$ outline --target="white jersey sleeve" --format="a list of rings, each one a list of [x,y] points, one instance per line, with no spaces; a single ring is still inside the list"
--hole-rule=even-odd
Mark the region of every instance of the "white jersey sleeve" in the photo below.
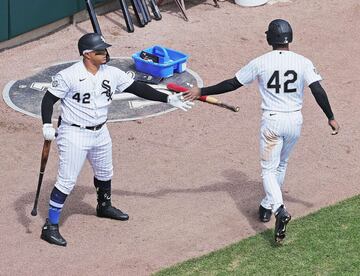
[[[314,82],[322,80],[322,78],[311,61],[310,60],[306,60],[306,62],[304,72],[304,79],[306,83],[308,86]]]
[[[66,96],[66,95],[70,89],[63,77],[60,73],[57,73],[53,79],[51,85],[48,89],[49,92],[55,96],[59,98],[65,98]]]
[[[257,71],[257,67],[254,61],[252,61],[238,71],[235,76],[241,84],[246,85],[247,85],[256,80],[258,72]]]
[[[116,85],[117,90],[122,92],[131,85],[134,81],[130,76],[123,71],[117,68],[113,67],[116,70],[117,86]]]

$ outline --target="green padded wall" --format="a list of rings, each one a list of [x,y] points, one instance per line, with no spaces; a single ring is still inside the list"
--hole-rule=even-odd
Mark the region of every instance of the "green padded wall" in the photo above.
[[[37,28],[72,15],[86,8],[85,0],[0,0],[0,41],[4,41]],[[109,0],[91,0],[94,6],[100,3],[108,1]]]
[[[85,0],[77,0],[78,4],[77,2],[78,6],[77,4],[77,11],[82,11],[80,10],[86,9],[86,5]],[[91,0],[92,4],[95,6],[96,4],[108,1],[109,0]]]
[[[0,0],[0,41],[4,41],[8,39],[9,39],[8,20],[9,20],[8,13],[8,4],[9,0]]]
[[[71,0],[10,0],[9,3],[10,12],[9,17],[10,17],[9,28],[9,36],[12,37],[53,22],[73,14],[77,11],[77,1]]]

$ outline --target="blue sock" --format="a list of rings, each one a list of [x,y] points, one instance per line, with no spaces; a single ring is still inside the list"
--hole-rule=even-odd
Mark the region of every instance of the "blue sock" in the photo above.
[[[58,190],[56,187],[54,187],[51,194],[50,198],[49,207],[48,218],[50,223],[53,224],[58,224],[63,206],[66,199],[67,195]]]

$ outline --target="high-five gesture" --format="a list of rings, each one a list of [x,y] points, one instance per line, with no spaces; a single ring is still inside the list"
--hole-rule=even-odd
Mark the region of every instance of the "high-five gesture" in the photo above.
[[[198,99],[201,95],[201,93],[200,88],[196,87],[192,88],[186,92],[184,94],[184,99],[188,101],[189,100],[193,101],[194,100]]]
[[[171,105],[178,108],[183,109],[181,110],[186,111],[190,109],[191,109],[194,104],[193,102],[189,101],[184,101],[184,98],[183,93],[179,93],[177,94],[169,95],[167,99],[167,102]]]

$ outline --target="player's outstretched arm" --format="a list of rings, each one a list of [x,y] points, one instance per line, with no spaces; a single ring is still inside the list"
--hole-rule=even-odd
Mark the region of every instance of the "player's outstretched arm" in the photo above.
[[[186,100],[195,100],[202,96],[221,94],[228,92],[233,91],[243,86],[238,80],[235,76],[234,78],[226,80],[223,81],[215,85],[201,88],[197,88],[197,87],[191,89],[184,94],[185,101]]]
[[[181,109],[185,111],[189,110],[193,105],[194,104],[187,101],[184,101],[184,98],[182,94],[183,93],[171,95],[168,95],[157,90],[143,82],[134,81],[129,87],[124,90],[124,92],[132,93],[133,94],[138,96],[139,97],[149,100],[162,102],[167,103],[173,106]]]
[[[335,119],[326,93],[319,81],[317,81],[309,85],[309,87],[316,101],[323,111],[327,117],[329,126],[332,128],[332,135],[336,135],[339,131],[340,127],[336,120]]]
[[[162,102],[166,103],[167,101],[167,97],[168,95],[157,90],[150,86],[145,83],[137,81],[134,81],[129,87],[124,90],[124,92],[132,93],[133,94],[139,97],[149,100]]]

